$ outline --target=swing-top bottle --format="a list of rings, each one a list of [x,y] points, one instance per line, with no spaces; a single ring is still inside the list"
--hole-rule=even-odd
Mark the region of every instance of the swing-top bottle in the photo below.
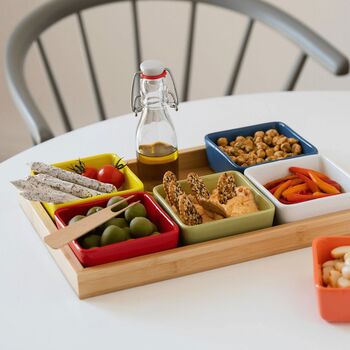
[[[166,68],[158,60],[148,60],[141,63],[140,67],[141,71],[136,73],[134,77],[132,92],[132,108],[136,115],[141,111],[141,116],[137,127],[136,136],[136,146],[138,174],[145,184],[148,189],[162,182],[162,178],[164,173],[169,170],[178,175],[178,152],[177,139],[174,127],[169,115],[169,107],[177,109],[178,101],[175,85],[173,81],[174,92],[169,91],[165,81],[168,74],[172,80],[171,72]],[[140,95],[134,96],[138,83],[139,85]]]

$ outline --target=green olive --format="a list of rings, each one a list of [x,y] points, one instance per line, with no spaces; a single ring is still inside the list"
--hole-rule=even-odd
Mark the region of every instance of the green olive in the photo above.
[[[69,220],[68,226],[69,225],[70,225],[86,217],[83,215],[77,215],[75,216]]]
[[[102,235],[101,238],[101,246],[103,246],[127,240],[128,238],[127,234],[125,230],[119,227],[114,225],[110,225],[104,230]]]
[[[154,231],[153,223],[148,219],[143,217],[136,217],[130,222],[131,236],[135,238],[147,236],[153,233]]]
[[[121,228],[127,227],[128,225],[127,221],[123,218],[113,218],[104,223],[104,226],[107,227],[111,225],[113,225],[117,226]]]
[[[88,249],[96,247],[99,247],[101,244],[101,238],[99,235],[95,234],[89,234],[82,238],[82,244],[83,248]]]
[[[107,203],[107,206],[111,206],[111,205],[115,204],[124,199],[124,197],[118,196],[114,196],[109,199]],[[115,212],[118,211],[128,206],[128,203],[126,201],[118,205],[111,210]]]
[[[125,219],[129,222],[133,219],[137,217],[146,217],[147,215],[147,213],[144,205],[140,203],[137,203],[132,206],[125,211]]]
[[[102,207],[96,206],[97,207],[93,207],[89,209],[86,215],[87,216],[91,215],[103,209]]]

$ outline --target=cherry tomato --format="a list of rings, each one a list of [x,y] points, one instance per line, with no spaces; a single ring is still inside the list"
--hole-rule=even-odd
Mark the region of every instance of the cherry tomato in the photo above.
[[[92,179],[97,179],[98,174],[98,170],[96,168],[92,167],[85,167],[83,173],[82,171],[81,175]]]
[[[113,165],[105,165],[98,171],[97,180],[103,182],[112,184],[118,188],[123,184],[125,178],[123,173]]]

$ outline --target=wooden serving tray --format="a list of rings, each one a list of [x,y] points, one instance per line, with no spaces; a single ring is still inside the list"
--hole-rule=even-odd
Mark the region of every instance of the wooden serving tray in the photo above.
[[[347,210],[288,224],[280,225],[265,229],[197,244],[181,247],[166,251],[130,259],[92,267],[83,267],[67,244],[63,249],[54,250],[45,245],[70,284],[80,299],[146,284],[238,263],[310,246],[314,237],[337,235],[345,235],[350,233],[350,210]],[[55,224],[39,202],[31,202],[20,197],[20,205],[41,239],[48,234],[57,230]],[[201,175],[212,173],[208,165],[204,147],[185,150],[180,153],[180,178],[185,178],[188,172],[194,171]],[[137,174],[136,161],[129,161],[128,166]]]

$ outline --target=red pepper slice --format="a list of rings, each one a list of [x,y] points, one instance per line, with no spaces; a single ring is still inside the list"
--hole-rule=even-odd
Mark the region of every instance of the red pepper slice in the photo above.
[[[270,189],[274,187],[275,187],[281,183],[291,179],[293,179],[297,178],[296,175],[290,175],[283,177],[272,181],[265,184],[264,186],[266,189]]]
[[[283,191],[285,191],[290,185],[292,181],[293,180],[287,180],[287,181],[283,183],[280,185],[279,186],[274,193],[274,197],[277,199],[279,199]]]
[[[322,180],[329,184],[333,186],[340,191],[341,191],[341,187],[340,184],[333,180],[328,178],[329,179],[324,179]]]
[[[303,180],[308,186],[312,193],[313,192],[319,192],[319,189],[317,185],[311,180],[306,176],[300,173],[295,173],[297,177]]]
[[[295,193],[287,195],[286,198],[289,202],[296,203],[307,201],[320,198],[326,197],[334,195],[335,194],[329,194],[318,192],[312,194],[306,195]]]
[[[331,185],[319,178],[317,174],[311,170],[308,173],[313,182],[316,183],[319,188],[323,191],[328,194],[339,194],[340,192],[338,189]]]
[[[291,186],[284,191],[283,190],[282,196],[285,197],[286,197],[286,195],[294,193],[299,193],[308,189],[308,185],[305,183],[301,184],[299,184],[295,186]]]
[[[305,168],[297,167],[290,167],[289,170],[291,172],[295,174],[295,173],[299,173],[304,175],[309,176],[309,172],[311,171],[315,173],[319,178],[324,179],[328,179],[329,177],[323,173],[320,172],[315,170]]]
[[[292,204],[294,203],[290,202],[284,198],[282,197],[280,197],[279,200],[281,203],[286,204]]]

